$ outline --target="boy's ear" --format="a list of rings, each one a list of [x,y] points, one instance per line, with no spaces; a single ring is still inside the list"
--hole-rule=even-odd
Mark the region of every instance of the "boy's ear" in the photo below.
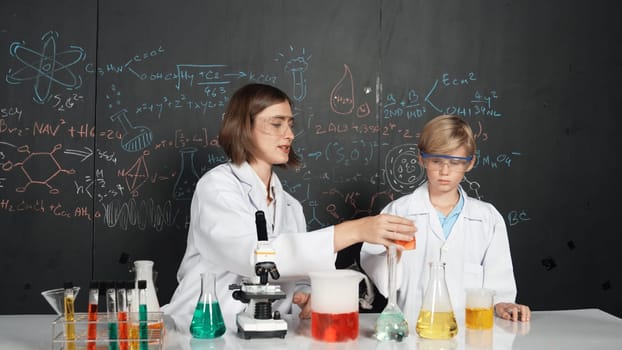
[[[473,157],[471,161],[470,162],[469,166],[468,166],[466,171],[464,172],[469,172],[474,167],[476,160],[476,155],[473,155]]]

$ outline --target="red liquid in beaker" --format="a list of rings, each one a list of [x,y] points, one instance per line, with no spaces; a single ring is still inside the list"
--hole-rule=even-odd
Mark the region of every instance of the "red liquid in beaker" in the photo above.
[[[354,312],[338,314],[329,314],[312,312],[311,327],[312,337],[315,339],[327,342],[342,342],[357,339],[359,331],[359,316],[358,311]]]

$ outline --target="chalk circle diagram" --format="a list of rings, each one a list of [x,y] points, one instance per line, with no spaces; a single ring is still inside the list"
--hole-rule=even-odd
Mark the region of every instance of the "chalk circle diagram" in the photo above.
[[[18,60],[24,66],[14,71],[10,68],[6,75],[6,81],[10,84],[20,84],[25,82],[34,80],[34,101],[41,104],[45,103],[48,99],[51,93],[52,86],[54,83],[62,86],[69,90],[81,88],[82,82],[81,77],[73,73],[69,68],[76,63],[85,59],[86,55],[82,48],[70,45],[68,50],[57,52],[56,40],[59,36],[57,32],[49,31],[43,35],[41,39],[43,43],[41,52],[38,52],[25,46],[24,42],[15,42],[10,45],[10,54]]]
[[[399,193],[410,193],[425,181],[425,170],[418,161],[418,149],[416,144],[403,144],[395,147],[388,151],[385,160],[385,177],[387,182],[393,190]]]

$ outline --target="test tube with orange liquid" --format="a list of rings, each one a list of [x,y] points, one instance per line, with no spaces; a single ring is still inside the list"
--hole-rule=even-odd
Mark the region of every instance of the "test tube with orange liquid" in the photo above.
[[[120,350],[129,350],[128,333],[128,311],[129,313],[127,294],[126,285],[125,281],[117,281],[117,311],[118,331],[119,346]]]

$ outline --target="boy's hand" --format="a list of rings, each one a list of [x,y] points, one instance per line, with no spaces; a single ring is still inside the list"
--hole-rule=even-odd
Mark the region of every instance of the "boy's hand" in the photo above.
[[[524,305],[517,304],[511,303],[504,303],[503,302],[495,304],[495,312],[497,316],[507,320],[516,321],[529,322],[531,312],[528,306]]]

